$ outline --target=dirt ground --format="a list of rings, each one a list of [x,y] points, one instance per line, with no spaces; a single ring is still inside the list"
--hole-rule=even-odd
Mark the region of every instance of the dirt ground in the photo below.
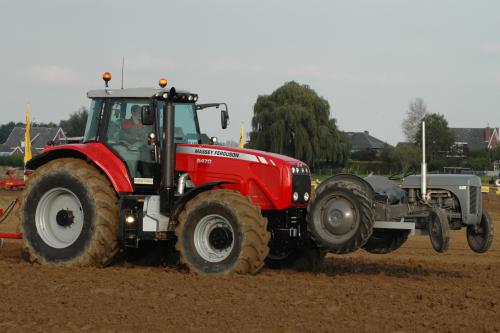
[[[137,265],[126,262],[104,269],[82,268],[56,268],[30,264],[23,260],[22,241],[7,241],[0,251],[0,332],[67,332],[71,331],[110,332],[154,331],[171,332],[197,331],[212,332],[230,331],[315,332],[319,331],[352,332],[376,331],[393,332],[500,332],[500,222],[500,196],[488,195],[485,203],[495,220],[497,232],[492,248],[485,254],[477,254],[468,249],[464,231],[454,232],[449,252],[442,254],[434,253],[427,237],[413,237],[399,250],[389,255],[374,255],[361,251],[348,255],[327,257],[325,268],[319,273],[265,269],[257,276],[199,277],[170,267]],[[0,191],[0,207],[5,207],[19,192]],[[0,225],[0,231],[15,230],[18,223],[14,217]]]

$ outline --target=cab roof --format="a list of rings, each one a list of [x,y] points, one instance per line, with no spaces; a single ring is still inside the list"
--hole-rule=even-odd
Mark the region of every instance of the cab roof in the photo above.
[[[171,88],[127,88],[125,89],[108,89],[92,90],[86,93],[88,98],[150,98],[158,94],[168,93]],[[177,94],[192,94],[185,90],[179,90],[175,89]]]

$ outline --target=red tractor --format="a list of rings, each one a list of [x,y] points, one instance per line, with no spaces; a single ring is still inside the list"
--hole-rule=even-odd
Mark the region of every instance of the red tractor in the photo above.
[[[121,249],[140,247],[142,241],[158,241],[175,240],[181,262],[193,271],[204,274],[257,273],[265,263],[273,267],[290,266],[304,253],[320,256],[327,252],[344,253],[354,251],[366,243],[372,233],[374,220],[368,188],[361,178],[343,175],[334,177],[320,187],[311,204],[311,179],[308,165],[289,157],[260,151],[202,144],[197,113],[208,107],[221,107],[221,126],[226,129],[229,116],[225,103],[197,104],[198,96],[191,92],[165,88],[167,80],[160,80],[160,88],[107,89],[110,75],[105,74],[106,89],[90,91],[87,95],[91,101],[83,143],[49,147],[28,162],[27,167],[35,172],[29,177],[22,204],[22,231],[27,246],[33,258],[42,263],[61,265],[107,265]]]

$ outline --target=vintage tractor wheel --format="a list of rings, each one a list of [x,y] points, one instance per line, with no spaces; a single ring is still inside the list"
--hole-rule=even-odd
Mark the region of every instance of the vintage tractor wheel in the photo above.
[[[448,250],[449,244],[450,235],[449,224],[448,219],[446,214],[441,208],[436,208],[432,210],[429,218],[428,227],[429,234],[432,246],[435,251],[442,253]]]
[[[180,261],[192,271],[203,274],[210,274],[219,275],[235,273],[244,274],[255,274],[262,268],[269,251],[268,244],[271,236],[267,230],[267,220],[261,215],[260,208],[252,203],[249,198],[242,196],[239,192],[222,189],[205,191],[189,201],[179,215],[176,230],[177,239],[176,248],[180,254]]]
[[[379,254],[386,254],[394,251],[400,248],[407,240],[411,230],[382,229],[374,229],[372,235],[367,242],[363,247],[363,249],[370,253]]]
[[[487,251],[490,247],[492,243],[494,234],[494,225],[490,216],[487,211],[483,209],[482,217],[480,223],[475,225],[467,225],[467,240],[470,248],[475,252],[479,253],[483,253]]]
[[[92,166],[80,159],[68,158],[62,158],[50,162],[40,167],[30,176],[22,202],[21,215],[21,226],[26,246],[33,260],[38,262],[58,265],[95,266],[103,266],[109,263],[118,251],[117,233],[118,229],[118,201],[115,191],[107,179]]]
[[[374,216],[372,208],[371,193],[367,193],[366,189],[354,183],[346,182],[329,181],[327,180],[319,186],[308,208],[308,228],[314,240],[318,246],[326,251],[340,254],[352,252],[364,245],[368,240],[373,232]]]

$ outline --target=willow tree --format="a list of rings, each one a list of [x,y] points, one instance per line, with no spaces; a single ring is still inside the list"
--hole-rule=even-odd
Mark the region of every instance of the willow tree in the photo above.
[[[254,113],[248,146],[251,148],[273,152],[290,156],[303,161],[314,167],[320,167],[345,164],[349,155],[350,147],[349,140],[337,128],[335,119],[330,119],[330,107],[327,101],[306,85],[301,85],[293,81],[286,83],[271,94],[258,97],[254,107]]]

